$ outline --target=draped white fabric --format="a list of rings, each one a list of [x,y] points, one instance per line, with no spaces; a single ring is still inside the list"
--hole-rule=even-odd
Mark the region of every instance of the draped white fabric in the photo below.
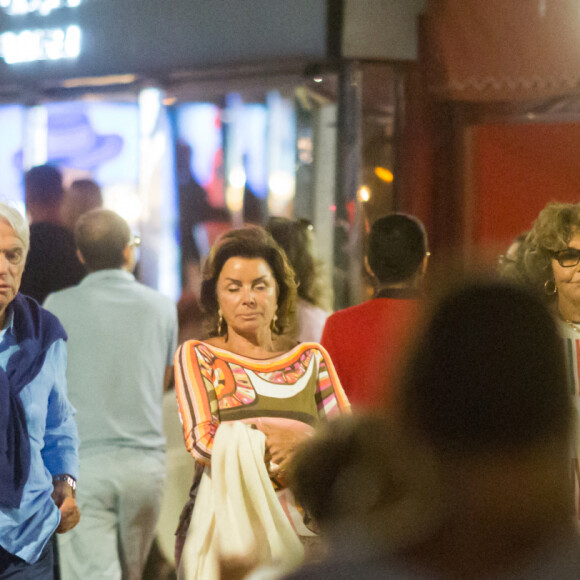
[[[206,468],[202,478],[178,574],[179,580],[219,580],[219,560],[235,559],[256,556],[262,564],[274,564],[282,569],[291,569],[303,560],[303,547],[281,506],[271,484],[264,462],[265,434],[240,422],[221,423],[217,431],[214,442],[211,468]]]

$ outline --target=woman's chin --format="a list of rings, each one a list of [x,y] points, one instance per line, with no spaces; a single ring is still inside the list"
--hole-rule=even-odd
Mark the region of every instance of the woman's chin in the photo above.
[[[231,326],[232,330],[238,334],[245,337],[254,336],[270,336],[270,331],[269,326],[263,324],[259,324],[257,320],[253,320],[251,321],[247,321]]]

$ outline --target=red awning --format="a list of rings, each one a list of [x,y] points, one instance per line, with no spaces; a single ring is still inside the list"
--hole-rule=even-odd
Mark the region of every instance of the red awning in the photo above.
[[[553,97],[580,92],[580,2],[576,0],[430,0],[422,27],[422,55],[426,64],[432,91],[442,98],[466,101],[514,101]]]

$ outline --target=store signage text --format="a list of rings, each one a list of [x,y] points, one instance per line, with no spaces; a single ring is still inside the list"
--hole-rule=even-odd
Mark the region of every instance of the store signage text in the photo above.
[[[65,27],[49,28],[39,28],[5,32],[0,35],[0,57],[8,64],[14,64],[46,60],[72,59],[78,57],[81,51],[81,29],[76,25],[70,25]],[[40,16],[47,16],[54,10],[61,8],[77,8],[83,0],[0,0],[0,10],[11,16],[22,16],[30,14],[36,14]]]
[[[8,15],[24,15],[36,13],[45,16],[56,9],[67,7],[75,8],[81,4],[82,0],[0,0],[0,9]]]

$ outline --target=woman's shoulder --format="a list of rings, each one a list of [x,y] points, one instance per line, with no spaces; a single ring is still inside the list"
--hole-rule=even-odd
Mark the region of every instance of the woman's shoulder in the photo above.
[[[313,354],[318,357],[328,357],[328,354],[325,348],[320,344],[316,342],[310,341],[305,341],[297,344],[292,349],[285,353],[285,356],[290,357],[299,357],[303,355],[308,352]]]
[[[222,337],[211,337],[203,340],[195,339],[190,339],[186,341],[181,344],[181,348],[193,348],[199,346],[203,346],[211,348],[220,348],[225,349],[225,343]]]
[[[248,368],[256,368],[262,370],[266,366],[273,365],[277,367],[282,363],[291,363],[309,352],[320,359],[328,356],[326,349],[316,342],[286,343],[283,349],[281,344],[268,358],[253,359],[230,351],[221,337],[215,337],[203,341],[195,339],[188,340],[181,345],[178,351],[185,352],[186,356],[207,359],[208,355],[212,360],[221,359]]]
[[[194,358],[194,357],[198,358],[213,352],[216,347],[212,342],[212,339],[205,340],[191,339],[182,343],[177,349],[176,358],[185,357]]]

